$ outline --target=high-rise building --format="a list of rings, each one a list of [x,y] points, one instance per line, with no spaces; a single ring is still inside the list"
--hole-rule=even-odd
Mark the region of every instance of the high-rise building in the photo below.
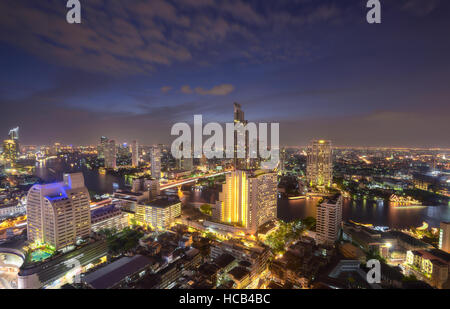
[[[177,168],[180,170],[188,171],[192,171],[194,169],[193,162],[193,158],[184,158],[184,157],[180,159],[177,159]]]
[[[149,200],[151,200],[156,199],[159,195],[160,197],[160,183],[159,179],[158,179],[137,178],[132,181],[132,189],[131,191],[135,193],[144,192],[148,192]]]
[[[439,249],[440,249],[448,253],[450,253],[450,222],[441,222],[440,226],[439,243]]]
[[[222,186],[222,191],[219,195],[219,199],[216,205],[214,212],[215,220],[243,228],[246,232],[253,233],[257,231],[258,227],[271,220],[277,218],[277,175],[274,173],[266,173],[259,171],[254,172],[242,171],[237,170],[226,176],[226,181]]]
[[[342,196],[337,196],[327,200],[320,204],[317,208],[316,233],[316,240],[318,244],[333,245],[338,238],[341,227],[342,221]]]
[[[283,174],[285,173],[286,169],[285,164],[286,166],[286,149],[284,148],[283,147],[280,153],[280,158],[279,171]]]
[[[117,151],[116,144],[114,140],[108,140],[104,149],[105,164],[105,168],[113,169],[117,168],[116,158],[117,156]]]
[[[332,150],[331,141],[321,140],[315,140],[308,146],[307,153],[307,181],[309,186],[329,187],[332,183],[332,174],[333,170],[332,161]]]
[[[132,166],[134,167],[138,167],[139,165],[139,149],[138,142],[133,140],[131,148],[132,158]]]
[[[3,155],[4,159],[8,162],[10,166],[14,166],[17,160],[17,156],[18,152],[17,147],[18,146],[15,140],[8,139],[10,140],[5,140],[3,143]]]
[[[143,186],[145,191],[149,191],[149,199],[152,200],[160,196],[160,183],[159,179],[146,179],[144,182]]]
[[[236,130],[234,132],[234,165],[236,170],[243,170],[247,169],[248,149],[248,144],[249,144],[247,131],[240,132]],[[247,122],[245,119],[243,110],[241,109],[241,105],[237,103],[234,103],[234,124],[241,124],[246,127]],[[245,158],[238,158],[239,139],[244,141],[244,145],[245,153]]]
[[[161,177],[161,152],[159,146],[155,146],[152,148],[151,159],[151,173],[152,177],[156,179],[160,179]]]
[[[3,155],[4,159],[8,162],[11,167],[13,167],[17,161],[17,157],[18,157],[20,153],[19,138],[19,127],[10,130],[8,134],[9,138],[3,142]]]
[[[17,128],[14,128],[10,130],[8,136],[9,134],[9,139],[14,140],[19,140],[19,127],[15,127]]]
[[[78,238],[84,238],[90,235],[91,230],[90,201],[89,193],[84,184],[83,173],[75,173],[73,174],[65,174],[63,182],[40,185],[35,185],[29,190],[27,198],[27,228],[28,240],[32,242],[40,242],[48,244],[52,246],[57,250],[74,244]]]
[[[100,139],[100,143],[97,148],[98,150],[98,158],[100,159],[104,159],[105,157],[105,151],[107,147],[108,142],[108,138],[104,136],[103,135]]]

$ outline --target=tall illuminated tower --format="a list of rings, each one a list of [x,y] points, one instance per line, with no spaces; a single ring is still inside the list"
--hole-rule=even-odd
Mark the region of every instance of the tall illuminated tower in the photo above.
[[[155,146],[152,148],[151,159],[151,173],[152,177],[156,179],[160,179],[161,177],[161,151],[159,147],[160,146]]]
[[[240,133],[235,130],[234,133],[234,166],[236,170],[243,170],[247,169],[248,144],[248,136],[247,131]],[[234,124],[241,124],[245,126],[247,125],[247,121],[245,119],[243,110],[241,109],[241,105],[237,103],[234,103]],[[238,145],[241,138],[245,141],[245,158],[238,158]],[[239,136],[239,134],[245,134],[245,136]]]
[[[108,138],[104,136],[103,135],[100,139],[100,143],[97,148],[98,150],[98,156],[96,156],[100,159],[104,159],[105,157],[105,153],[108,141]]]
[[[131,148],[132,158],[132,166],[134,167],[138,167],[139,165],[139,149],[138,142],[133,140]]]
[[[29,190],[27,198],[27,230],[28,240],[32,242],[36,241],[46,243],[52,246],[57,250],[74,244],[78,238],[84,238],[90,235],[91,230],[90,201],[89,193],[84,184],[83,173],[75,173],[73,174],[65,174],[63,182],[41,185],[35,185]]]
[[[252,172],[237,170],[226,176],[226,181],[222,186],[222,191],[219,195],[219,200],[216,204],[216,220],[225,223],[241,227],[247,232],[253,233],[263,224],[277,217],[277,177],[276,173]]]
[[[10,140],[5,140],[3,143],[3,157],[12,168],[15,164],[17,160],[17,153],[18,155],[17,145],[16,141],[9,139]]]
[[[105,168],[114,169],[118,166],[116,162],[117,158],[117,151],[116,144],[114,140],[108,140],[106,143],[105,149],[104,150]]]
[[[8,136],[9,134],[9,139],[14,140],[19,140],[19,127],[15,127],[17,128],[14,128],[10,130]]]
[[[19,138],[19,127],[18,127],[11,129],[8,134],[9,138],[3,142],[3,155],[4,159],[8,162],[11,167],[13,167],[17,161],[17,157],[18,157],[20,153]]]
[[[308,147],[307,152],[307,181],[310,186],[323,186],[327,187],[331,186],[332,182],[332,174],[333,170],[332,161],[332,148],[331,141],[323,140],[313,140]]]

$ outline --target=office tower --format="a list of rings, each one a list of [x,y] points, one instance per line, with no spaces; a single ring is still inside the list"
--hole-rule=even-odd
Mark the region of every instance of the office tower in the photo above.
[[[146,179],[144,182],[143,186],[145,191],[149,191],[149,199],[151,200],[156,199],[159,195],[160,197],[160,183],[159,179]]]
[[[117,154],[119,158],[125,159],[130,157],[130,152],[131,154],[130,148],[127,143],[123,143],[118,146],[118,152]]]
[[[116,145],[114,140],[108,140],[108,141],[104,150],[105,162],[105,168],[113,169],[117,168],[116,158],[117,152]]]
[[[132,158],[132,166],[134,167],[138,167],[139,165],[139,151],[138,142],[133,140],[131,148]]]
[[[177,198],[158,198],[160,199],[153,200],[147,203],[140,203],[136,205],[135,218],[136,223],[140,225],[149,225],[155,229],[166,229],[170,227],[175,221],[177,217],[181,216],[181,201]]]
[[[54,143],[53,149],[52,150],[52,154],[54,155],[58,155],[61,151],[61,144],[59,143]]]
[[[215,220],[240,227],[242,227],[246,232],[253,233],[263,224],[277,217],[277,175],[274,173],[263,173],[261,172],[255,173],[244,171],[233,171],[231,174],[227,175],[225,184],[222,185],[222,191],[219,195],[219,199],[214,212]]]
[[[243,170],[247,169],[248,147],[248,136],[247,131],[239,132],[235,130],[234,133],[234,163],[235,169],[239,170]],[[234,103],[234,125],[241,123],[243,126],[247,126],[247,122],[244,118],[244,113],[241,108],[241,105],[237,103]],[[244,140],[245,158],[238,158],[238,148],[239,140]]]
[[[18,156],[17,146],[18,146],[15,140],[5,140],[3,143],[3,156],[5,160],[9,163],[9,165],[13,167],[17,161],[17,154]]]
[[[176,167],[178,170],[191,171],[194,169],[193,160],[193,155],[191,150],[191,153],[189,157],[184,157],[184,155],[179,159],[176,160]],[[181,145],[180,147],[180,151],[182,154],[183,150],[183,146],[185,145]]]
[[[440,249],[448,253],[450,253],[450,222],[441,222],[440,226],[439,243],[439,249]]]
[[[9,134],[9,139],[14,140],[19,140],[19,127],[15,127],[17,128],[14,128],[10,130],[8,136]]]
[[[184,158],[184,157],[180,159],[177,159],[177,169],[187,171],[191,171],[194,169],[193,162],[193,158]]]
[[[332,183],[332,173],[333,169],[332,164],[332,150],[331,141],[319,140],[315,140],[308,146],[307,153],[307,181],[310,186],[329,187]]]
[[[144,192],[148,192],[149,200],[152,200],[157,198],[160,194],[160,180],[156,179],[137,178],[132,181],[132,189],[131,191],[135,193]]]
[[[105,151],[107,147],[108,142],[108,138],[104,136],[103,135],[100,139],[100,143],[97,148],[98,150],[98,159],[104,159],[105,157]]]
[[[248,154],[249,158],[247,162],[249,162],[247,167],[250,169],[260,169],[261,167],[261,157],[258,156],[259,142],[259,140],[258,139],[254,139],[250,142],[250,146],[248,150]]]
[[[284,174],[286,169],[285,167],[286,161],[286,149],[284,148],[283,147],[280,154],[280,158],[279,171],[283,174]]]
[[[161,177],[161,152],[159,147],[158,146],[154,146],[152,149],[151,158],[151,173],[152,177],[156,179],[160,179]]]
[[[317,208],[316,233],[316,240],[318,244],[333,245],[338,238],[341,226],[342,220],[342,196],[337,196],[327,200],[320,204]]]
[[[51,245],[57,250],[74,244],[78,238],[84,238],[90,235],[91,222],[90,215],[90,202],[89,193],[84,184],[83,173],[75,173],[73,174],[65,174],[63,182],[40,185],[35,185],[29,190],[27,198],[27,224],[28,240],[32,242],[42,242]]]

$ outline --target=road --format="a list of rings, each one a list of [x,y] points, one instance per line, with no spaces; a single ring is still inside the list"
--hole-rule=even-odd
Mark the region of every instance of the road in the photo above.
[[[214,177],[230,173],[230,171],[226,171],[224,172],[217,173],[206,175],[204,175],[192,178],[175,181],[167,184],[163,184],[160,186],[160,190],[164,190],[177,187],[181,185],[197,182],[199,179],[208,178]]]

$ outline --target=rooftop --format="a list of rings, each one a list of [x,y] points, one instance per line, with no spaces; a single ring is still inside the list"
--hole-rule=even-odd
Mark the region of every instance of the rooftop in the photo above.
[[[123,280],[128,276],[133,275],[147,266],[152,263],[152,260],[144,256],[137,255],[132,257],[123,257],[116,261],[94,272],[89,274],[83,278],[83,281],[95,289],[106,289],[111,288]]]
[[[172,197],[166,197],[162,198],[162,197],[157,199],[144,203],[149,206],[164,208],[167,207],[180,203],[180,201],[178,198]]]

